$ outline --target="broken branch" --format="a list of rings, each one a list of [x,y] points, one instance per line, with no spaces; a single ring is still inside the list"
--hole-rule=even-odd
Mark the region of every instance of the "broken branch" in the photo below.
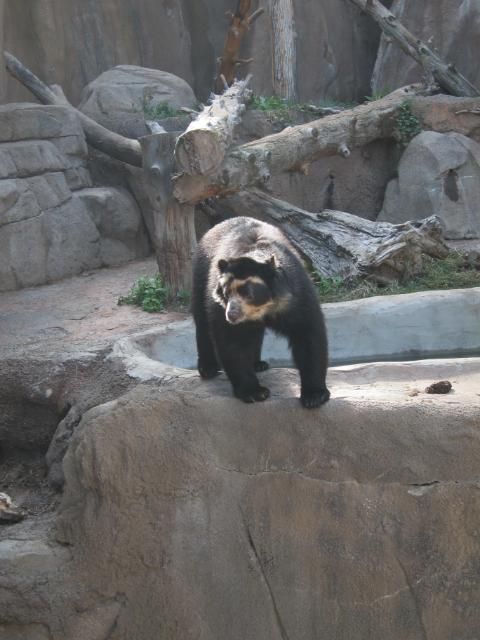
[[[240,59],[240,50],[243,38],[253,23],[264,11],[261,7],[249,16],[251,5],[251,0],[239,0],[237,4],[237,8],[234,14],[228,12],[231,17],[231,22],[226,36],[219,72],[215,84],[215,92],[220,93],[223,89],[222,75],[225,79],[228,86],[232,85],[235,79],[235,74],[236,68]]]
[[[233,140],[234,129],[240,123],[241,115],[245,109],[244,103],[251,93],[248,87],[251,78],[250,74],[245,80],[236,82],[223,94],[215,97],[211,105],[205,108],[178,139],[175,150],[177,163],[181,170],[190,175],[208,175],[216,171],[220,167]]]
[[[428,74],[432,74],[433,78],[443,90],[455,96],[475,97],[480,95],[479,90],[452,65],[447,63],[443,60],[423,42],[415,37],[411,32],[407,30],[394,14],[389,11],[379,0],[351,0],[351,2],[372,17],[379,25],[385,35],[395,41],[405,53],[417,61],[425,70]]]

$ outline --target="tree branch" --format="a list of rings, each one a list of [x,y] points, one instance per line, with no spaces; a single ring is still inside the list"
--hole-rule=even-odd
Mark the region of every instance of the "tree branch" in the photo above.
[[[27,68],[14,56],[8,52],[4,51],[7,71],[30,91],[42,104],[65,106],[74,111],[80,120],[88,143],[92,146],[108,155],[128,164],[138,167],[142,167],[142,158],[141,147],[138,141],[120,135],[108,130],[72,106],[63,95],[53,91]]]
[[[248,16],[251,8],[251,0],[239,0],[236,9],[235,14],[228,12],[231,22],[225,40],[220,67],[215,84],[215,91],[220,94],[223,89],[222,76],[226,79],[227,85],[231,86],[235,79],[235,73],[238,65],[237,62],[240,58],[240,48],[245,35],[253,23],[265,10],[261,8],[257,9],[254,13]]]
[[[395,41],[405,53],[415,59],[425,70],[428,74],[432,74],[434,79],[443,90],[455,96],[475,97],[480,95],[479,90],[452,65],[445,62],[423,42],[415,37],[412,33],[405,28],[395,15],[390,12],[379,0],[349,0],[354,4],[369,15],[378,23],[384,34]]]

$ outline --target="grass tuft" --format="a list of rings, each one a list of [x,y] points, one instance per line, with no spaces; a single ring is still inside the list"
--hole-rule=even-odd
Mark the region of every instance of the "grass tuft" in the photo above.
[[[318,273],[313,276],[321,303],[338,302],[382,295],[394,295],[422,291],[477,287],[480,286],[480,276],[479,265],[469,264],[464,255],[454,250],[444,259],[425,258],[425,273],[401,284],[395,283],[387,286],[383,286],[360,279],[350,281],[346,281],[341,278],[322,278]]]
[[[163,102],[154,104],[145,100],[143,104],[143,111],[145,119],[149,120],[156,121],[171,117],[175,117],[182,114],[182,112],[170,106],[167,102]]]

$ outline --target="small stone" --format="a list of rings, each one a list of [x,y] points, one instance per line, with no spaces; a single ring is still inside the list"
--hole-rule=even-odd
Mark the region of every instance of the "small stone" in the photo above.
[[[450,392],[452,388],[451,382],[447,380],[443,380],[445,381],[440,381],[433,383],[425,389],[425,392],[429,394],[446,394]]]

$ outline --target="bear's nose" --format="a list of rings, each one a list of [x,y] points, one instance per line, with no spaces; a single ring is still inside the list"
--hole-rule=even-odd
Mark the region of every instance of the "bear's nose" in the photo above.
[[[241,305],[236,301],[229,301],[227,305],[226,313],[226,317],[227,321],[231,323],[235,323],[239,321],[242,317],[243,313],[242,312]]]

